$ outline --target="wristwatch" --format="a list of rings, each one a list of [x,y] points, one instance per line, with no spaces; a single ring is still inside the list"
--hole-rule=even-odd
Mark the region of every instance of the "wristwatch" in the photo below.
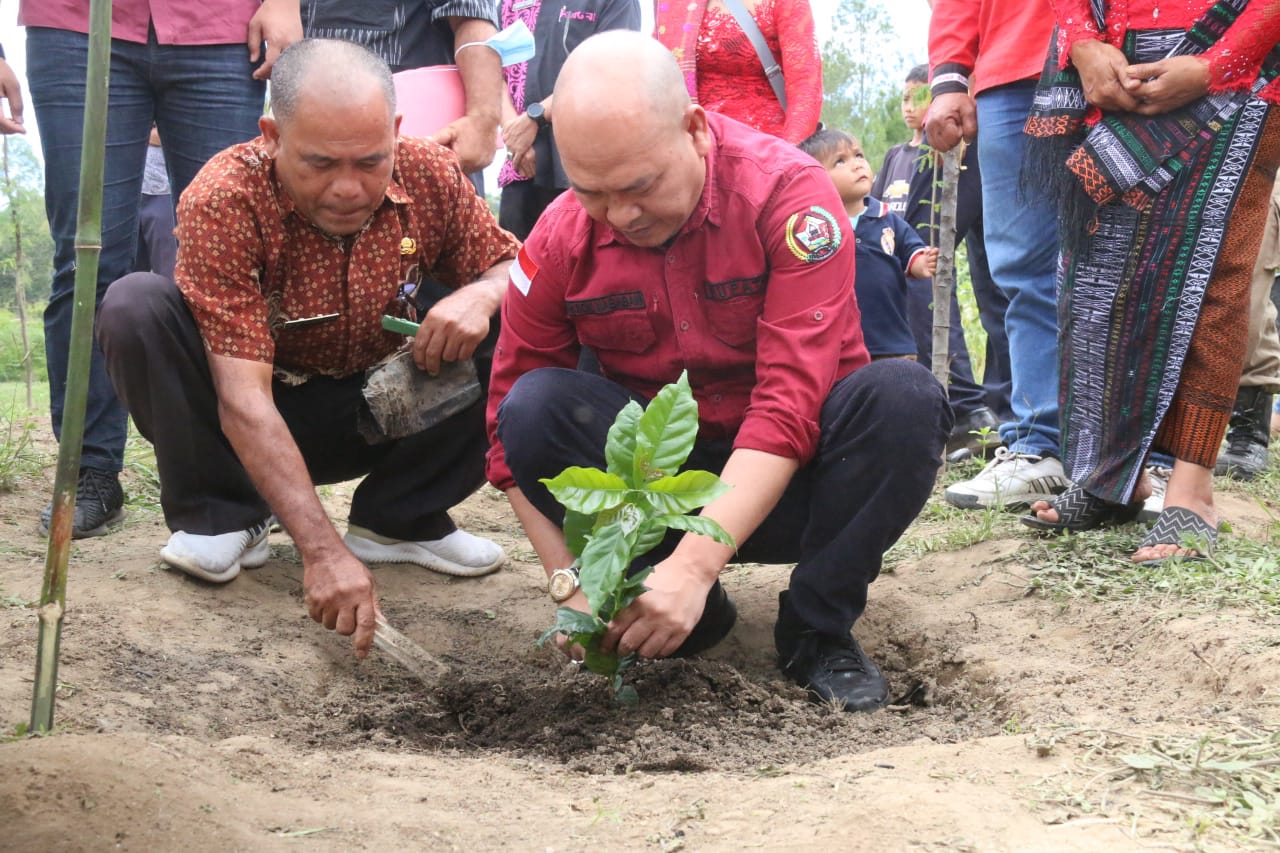
[[[549,126],[550,121],[546,116],[546,112],[542,103],[536,101],[528,105],[525,112],[527,116],[533,120],[540,129]]]
[[[579,570],[576,565],[555,570],[549,577],[548,584],[548,594],[558,603],[563,602],[572,597],[579,587]]]

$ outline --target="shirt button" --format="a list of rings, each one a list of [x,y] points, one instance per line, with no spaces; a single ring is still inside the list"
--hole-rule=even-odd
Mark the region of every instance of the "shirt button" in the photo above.
[[[666,260],[669,265],[675,263],[675,258],[674,254],[669,254],[666,256]]]
[[[688,330],[689,326],[689,321],[681,321],[680,326],[680,330],[684,331]]]
[[[720,394],[713,394],[712,397],[712,401],[716,403],[720,403],[724,397]]]
[[[824,317],[823,311],[815,311],[813,317],[817,321],[821,321]]]

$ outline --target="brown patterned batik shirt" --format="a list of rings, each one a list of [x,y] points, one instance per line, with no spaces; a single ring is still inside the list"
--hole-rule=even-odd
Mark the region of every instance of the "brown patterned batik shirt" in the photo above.
[[[222,151],[208,162],[183,194],[178,209],[179,252],[175,279],[195,318],[209,353],[272,364],[294,373],[348,376],[371,366],[400,347],[405,337],[381,329],[381,317],[394,302],[401,284],[428,276],[453,289],[470,283],[495,264],[515,257],[519,242],[500,228],[449,150],[423,139],[399,138],[395,171],[382,204],[359,234],[344,239],[325,234],[303,218],[276,179],[274,165],[260,138]]]

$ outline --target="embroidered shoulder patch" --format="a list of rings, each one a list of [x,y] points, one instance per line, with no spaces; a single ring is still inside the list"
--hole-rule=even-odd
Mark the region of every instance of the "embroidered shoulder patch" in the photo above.
[[[510,281],[524,296],[528,296],[529,291],[539,268],[522,246],[509,270]]]
[[[808,210],[793,214],[787,221],[786,232],[786,243],[791,252],[799,259],[807,263],[815,263],[826,259],[833,255],[841,243],[842,237],[839,226],[834,216],[823,208],[818,206],[811,206]]]
[[[890,227],[883,227],[880,244],[883,251],[889,255],[893,255],[896,247],[896,240],[894,230]]]

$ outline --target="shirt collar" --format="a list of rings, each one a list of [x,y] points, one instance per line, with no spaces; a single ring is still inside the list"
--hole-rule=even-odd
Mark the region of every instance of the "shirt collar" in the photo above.
[[[887,211],[887,205],[878,199],[868,196],[866,199],[866,206],[859,219],[874,219],[883,217]]]

